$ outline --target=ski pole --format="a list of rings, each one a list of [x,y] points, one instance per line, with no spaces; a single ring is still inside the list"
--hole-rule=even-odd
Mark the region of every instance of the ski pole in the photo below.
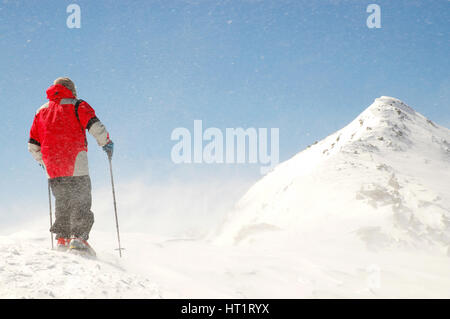
[[[114,204],[115,218],[117,234],[119,249],[118,247],[119,252],[119,256],[122,257],[121,250],[122,252],[123,248],[121,248],[120,236],[119,229],[118,217],[117,213],[117,209],[116,200],[114,183],[112,167],[112,160],[110,156],[108,156],[110,169],[111,182],[112,186],[113,200]]]
[[[50,222],[50,228],[51,228],[53,224],[52,217],[52,205],[51,194],[50,181],[48,178],[48,186],[49,204]],[[52,250],[54,249],[53,236],[53,234],[50,230],[51,238],[51,242]]]

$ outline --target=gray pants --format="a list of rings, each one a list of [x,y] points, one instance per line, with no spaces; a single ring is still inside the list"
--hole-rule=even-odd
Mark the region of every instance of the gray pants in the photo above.
[[[90,176],[61,177],[50,179],[50,184],[52,192],[55,198],[55,221],[49,231],[56,234],[56,238],[62,237],[67,238],[73,236],[82,238],[87,240],[94,221],[94,215],[91,211],[92,198],[91,195],[91,185]]]

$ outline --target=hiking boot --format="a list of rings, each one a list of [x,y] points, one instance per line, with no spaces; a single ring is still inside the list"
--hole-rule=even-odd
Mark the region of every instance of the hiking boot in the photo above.
[[[69,247],[70,239],[64,238],[63,237],[59,237],[57,241],[56,249],[60,251],[66,251]]]
[[[84,240],[81,238],[74,238],[70,240],[69,250],[78,252],[82,253],[85,253],[89,255],[95,256],[96,254],[95,252],[86,240]]]

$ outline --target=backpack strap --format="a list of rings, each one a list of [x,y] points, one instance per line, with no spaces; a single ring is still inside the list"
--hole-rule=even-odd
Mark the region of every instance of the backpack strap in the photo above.
[[[83,102],[85,102],[81,99],[77,99],[75,105],[74,104],[75,114],[77,119],[79,123],[83,134],[85,138],[85,145],[87,146],[88,144],[86,135],[85,130],[81,123],[78,112],[79,105]]]
[[[78,109],[81,102],[85,102],[81,99],[77,99],[74,107],[75,109],[75,114],[79,123],[80,123],[80,127],[81,125],[82,127],[81,122],[79,118]]]

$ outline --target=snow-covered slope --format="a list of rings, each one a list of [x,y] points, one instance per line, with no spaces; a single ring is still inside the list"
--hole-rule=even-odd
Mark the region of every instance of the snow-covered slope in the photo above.
[[[128,272],[113,258],[101,254],[98,259],[90,259],[64,252],[60,252],[49,249],[49,239],[41,236],[17,235],[0,238],[0,298],[62,298],[67,299],[90,298],[160,298],[157,286],[146,278]]]
[[[268,236],[272,239],[279,237],[279,230],[288,230],[293,241],[302,241],[308,238],[315,240],[334,240],[356,236],[370,248],[375,249],[391,246],[426,247],[432,246],[446,249],[450,242],[450,130],[432,122],[398,99],[382,96],[347,126],[308,148],[277,167],[253,186],[238,204],[234,212],[229,215],[221,230],[218,241],[233,242],[251,241],[260,236]]]

